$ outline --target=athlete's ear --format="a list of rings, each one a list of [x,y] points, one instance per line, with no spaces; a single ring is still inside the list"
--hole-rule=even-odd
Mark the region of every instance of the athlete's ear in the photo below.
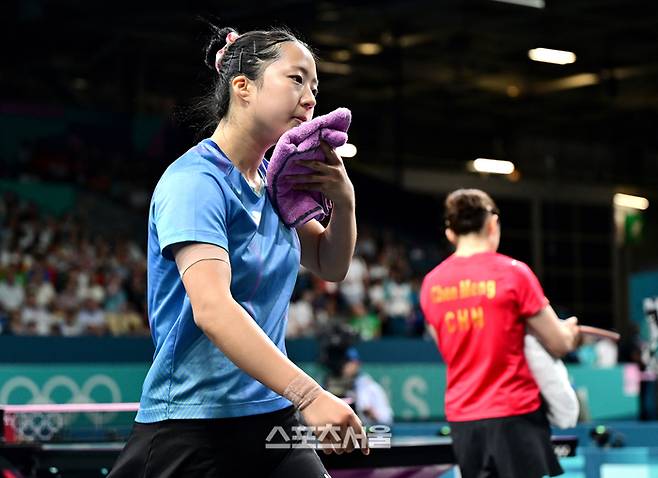
[[[451,244],[456,245],[457,239],[457,237],[455,233],[450,228],[446,228],[445,231],[445,233],[446,237]]]
[[[498,224],[498,216],[497,214],[493,214],[488,217],[486,227],[487,235],[490,235],[496,233]]]
[[[236,97],[241,99],[247,103],[249,102],[250,97],[252,89],[252,82],[244,75],[238,75],[231,80],[231,87],[233,92]]]

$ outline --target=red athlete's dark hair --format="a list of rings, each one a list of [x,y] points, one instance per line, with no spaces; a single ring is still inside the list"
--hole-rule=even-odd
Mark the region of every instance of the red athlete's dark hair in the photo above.
[[[486,192],[476,189],[459,189],[449,194],[445,201],[445,226],[458,235],[463,235],[481,231],[489,214],[499,214],[498,208],[492,198]]]

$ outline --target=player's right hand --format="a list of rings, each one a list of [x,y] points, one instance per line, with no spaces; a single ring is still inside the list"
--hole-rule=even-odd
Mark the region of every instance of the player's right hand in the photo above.
[[[574,350],[582,344],[582,337],[578,323],[578,317],[572,316],[564,320],[564,325],[569,331],[572,335],[573,339],[572,343],[571,350]]]
[[[366,435],[360,420],[351,408],[342,400],[327,391],[323,390],[320,395],[307,406],[301,413],[307,426],[313,427],[321,447],[325,453],[334,452],[338,454],[354,451],[356,441],[364,454],[369,454],[366,441]]]

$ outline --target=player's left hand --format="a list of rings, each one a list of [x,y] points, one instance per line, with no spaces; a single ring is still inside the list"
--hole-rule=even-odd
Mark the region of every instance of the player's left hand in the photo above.
[[[355,202],[354,189],[346,171],[342,158],[325,142],[321,141],[320,145],[325,155],[326,162],[319,161],[301,160],[297,162],[298,165],[306,167],[314,171],[313,173],[288,175],[288,179],[295,183],[294,189],[299,190],[313,190],[321,192],[338,207],[353,207]]]

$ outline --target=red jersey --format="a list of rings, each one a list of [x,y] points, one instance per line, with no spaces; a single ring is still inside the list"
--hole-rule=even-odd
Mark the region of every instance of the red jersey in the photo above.
[[[423,282],[420,300],[426,321],[436,332],[439,349],[447,365],[447,388],[445,398],[446,417],[450,421],[465,421],[519,415],[536,411],[540,405],[539,390],[529,369],[524,354],[524,336],[526,332],[526,318],[535,315],[548,304],[538,280],[526,264],[495,252],[485,252],[466,257],[452,255],[427,274]]]

